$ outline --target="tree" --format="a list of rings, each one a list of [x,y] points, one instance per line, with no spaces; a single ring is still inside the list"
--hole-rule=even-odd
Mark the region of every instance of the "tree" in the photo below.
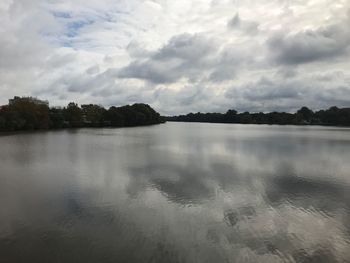
[[[306,122],[311,123],[313,115],[314,114],[313,111],[308,108],[304,106],[305,107],[303,107],[297,111],[297,117],[300,117],[297,119]]]
[[[119,111],[117,107],[113,106],[112,107],[111,106],[107,112],[107,121],[109,121],[112,127],[121,127],[125,125],[125,120],[123,114]]]
[[[237,122],[237,111],[233,109],[231,109],[227,111],[225,115],[226,115],[225,118],[228,121],[226,122],[232,123]]]
[[[19,130],[45,129],[49,129],[49,109],[48,105],[40,103],[41,101],[34,98],[28,97],[19,98],[21,97],[16,97],[11,100],[11,104],[8,105],[5,110],[6,119],[7,124],[10,129]]]
[[[75,103],[74,102],[70,102],[67,107],[67,108],[64,109],[64,114],[65,120],[69,122],[70,127],[75,127],[73,128],[81,127],[83,126],[82,111],[79,106]]]
[[[63,110],[59,108],[51,108],[49,113],[50,121],[50,128],[55,129],[63,128],[66,126],[64,114]]]
[[[49,103],[32,97],[15,97],[10,100],[8,105],[0,106],[0,131],[8,131],[34,129],[54,129],[74,127],[117,127],[145,125],[161,123],[163,121],[159,113],[158,113],[148,105],[142,103],[117,107],[112,106],[107,110],[101,106],[93,104],[82,105],[81,108],[74,102],[69,103],[66,108],[49,108]]]
[[[102,107],[97,105],[91,104],[86,104],[88,105],[83,105],[81,106],[82,110],[82,115],[83,113],[82,119],[83,117],[83,122],[88,126],[92,126],[94,127],[103,125],[105,111],[107,111]]]

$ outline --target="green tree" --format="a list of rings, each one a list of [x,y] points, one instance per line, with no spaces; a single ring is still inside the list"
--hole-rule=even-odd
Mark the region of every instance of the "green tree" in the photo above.
[[[64,110],[64,114],[65,120],[69,122],[70,127],[74,127],[75,128],[84,126],[83,125],[83,116],[81,108],[75,103],[74,102],[70,102],[66,108]]]
[[[49,113],[50,121],[50,128],[55,129],[64,128],[65,126],[65,119],[63,110],[59,108],[51,108]]]
[[[297,120],[299,121],[301,120],[303,122],[311,123],[313,115],[314,115],[313,111],[308,108],[304,106],[305,107],[303,107],[297,111],[296,116],[297,114]]]
[[[83,105],[81,106],[82,110],[84,124],[85,124],[88,126],[92,126],[94,127],[103,125],[104,118],[106,110],[102,107],[97,105],[91,104],[86,104],[88,105]]]
[[[125,126],[125,120],[123,114],[119,111],[117,107],[113,106],[111,107],[110,107],[106,115],[107,116],[107,120],[110,122],[111,126],[116,127],[120,127]]]

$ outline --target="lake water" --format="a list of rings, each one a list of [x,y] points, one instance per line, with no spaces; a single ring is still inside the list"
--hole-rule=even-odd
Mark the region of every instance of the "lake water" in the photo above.
[[[216,262],[350,262],[350,129],[323,127],[270,126],[185,123],[168,123],[161,125],[137,128],[68,130],[0,136],[0,262],[8,263],[17,262],[43,263],[54,262],[74,263],[105,262]]]

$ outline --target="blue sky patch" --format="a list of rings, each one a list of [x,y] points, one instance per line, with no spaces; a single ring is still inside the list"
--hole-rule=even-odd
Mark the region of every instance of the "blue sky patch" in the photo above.
[[[69,22],[66,26],[67,31],[66,35],[71,38],[77,36],[80,30],[84,27],[88,25],[90,25],[94,23],[94,21],[92,20],[79,20],[81,21],[77,21]]]
[[[54,17],[60,18],[64,18],[67,19],[72,18],[71,13],[67,12],[63,12],[53,11],[52,13]]]

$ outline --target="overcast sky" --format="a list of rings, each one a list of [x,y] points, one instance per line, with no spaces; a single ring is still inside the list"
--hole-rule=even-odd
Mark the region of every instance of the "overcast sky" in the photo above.
[[[94,103],[106,106],[128,104],[138,102],[148,103],[163,114],[175,114],[202,111],[213,111],[224,112],[231,107],[240,111],[292,111],[305,105],[315,109],[326,108],[333,105],[341,107],[350,106],[350,0],[139,0],[0,0],[0,104],[5,104],[9,97],[29,95],[49,100],[52,105],[64,106],[70,101],[80,103]]]

